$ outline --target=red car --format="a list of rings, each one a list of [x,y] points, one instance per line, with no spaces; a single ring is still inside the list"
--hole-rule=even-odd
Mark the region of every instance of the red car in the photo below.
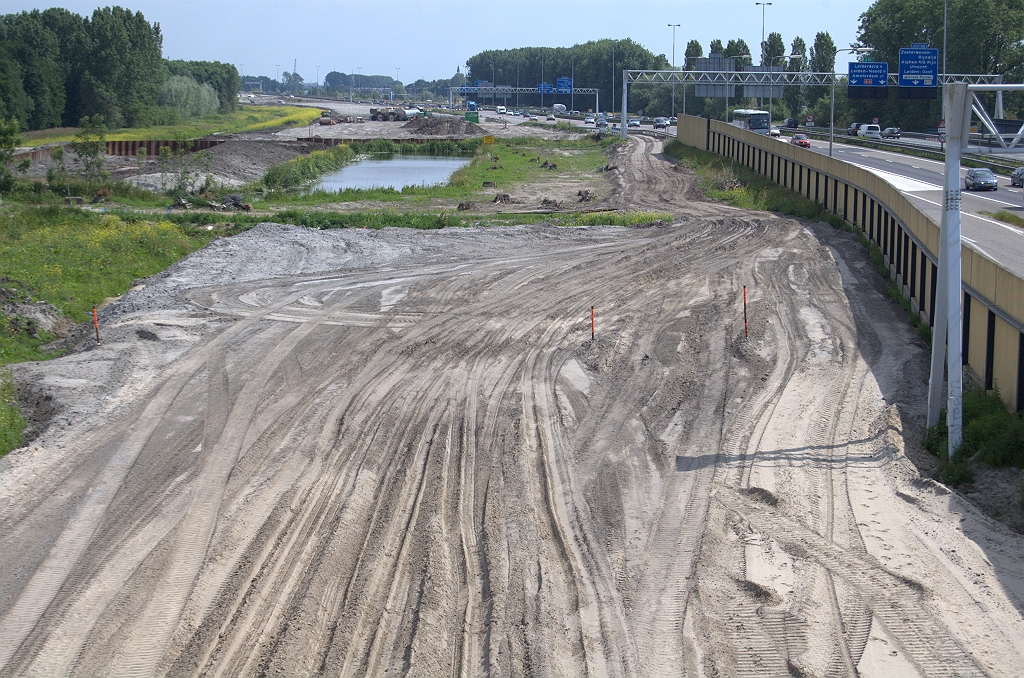
[[[810,148],[810,142],[808,137],[804,134],[795,134],[792,138],[790,143],[804,148]]]

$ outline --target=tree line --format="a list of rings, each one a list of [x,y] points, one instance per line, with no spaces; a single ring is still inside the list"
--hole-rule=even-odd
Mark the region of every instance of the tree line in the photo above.
[[[899,49],[919,42],[938,48],[948,73],[1002,74],[1005,82],[1021,82],[1024,77],[1024,3],[1020,0],[948,0],[947,53],[943,56],[943,0],[877,0],[860,16],[857,37],[851,47],[872,49],[867,58],[888,64],[892,74],[898,71]],[[468,60],[468,81],[485,80],[499,84],[532,87],[543,81],[551,83],[575,69],[575,87],[599,88],[602,110],[617,110],[620,106],[622,69],[671,69],[670,61],[629,40],[603,40],[562,48],[524,48],[481,52]],[[752,47],[741,38],[709,41],[707,52],[698,40],[689,40],[676,68],[695,69],[694,59],[716,53],[735,58],[737,70],[754,63],[779,67],[791,72],[834,72],[837,46],[827,31],[820,31],[809,46],[801,36],[793,37],[788,46],[780,32],[770,32],[763,45]],[[936,126],[941,115],[941,100],[900,100],[893,90],[887,100],[848,100],[845,87],[836,88],[836,126],[879,118],[882,123],[920,132]],[[629,88],[629,110],[654,116],[681,112],[684,98],[687,114],[726,119],[726,99],[696,98],[693,87],[639,86]],[[811,115],[821,124],[829,121],[832,89],[828,86],[784,86],[782,98],[772,101],[774,120]],[[1024,94],[1008,94],[1005,98],[1006,117],[1024,117]],[[767,108],[770,101],[744,97],[742,88],[737,86],[737,98],[729,100],[729,109],[756,106]],[[539,105],[539,95],[521,95],[522,105]],[[569,103],[568,96],[547,96],[544,104]]]
[[[241,82],[234,66],[217,62],[169,61],[162,58],[162,36],[159,23],[149,23],[141,13],[116,6],[97,9],[88,18],[60,8],[0,15],[0,118],[17,120],[22,130],[36,130],[59,126],[76,126],[82,118],[100,115],[109,127],[173,124],[185,116],[210,113],[211,90],[219,112],[233,111]],[[173,87],[165,87],[173,79]]]

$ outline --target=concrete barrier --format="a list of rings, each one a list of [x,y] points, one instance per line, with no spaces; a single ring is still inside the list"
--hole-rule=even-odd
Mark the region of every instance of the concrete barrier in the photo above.
[[[881,249],[891,276],[916,312],[931,325],[937,296],[937,254],[939,250],[939,226],[885,180],[865,169],[718,121],[690,116],[679,116],[676,138],[683,144],[728,157],[763,176],[820,204],[824,210],[837,215],[858,229]],[[962,286],[964,298],[963,349],[965,370],[988,390],[997,389],[1011,411],[1024,411],[1024,282],[992,260],[964,245],[962,249]]]

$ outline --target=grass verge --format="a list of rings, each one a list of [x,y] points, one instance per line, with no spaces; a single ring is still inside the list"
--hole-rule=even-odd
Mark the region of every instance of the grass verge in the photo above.
[[[1024,229],[1024,218],[1006,210],[1002,210],[993,213],[991,212],[981,211],[980,214],[996,219],[1005,223],[1019,227]]]
[[[963,437],[960,445],[955,449],[953,462],[948,459],[948,437],[945,408],[941,413],[939,424],[928,430],[923,445],[941,461],[939,473],[943,481],[953,486],[971,482],[973,478],[972,462],[983,463],[992,467],[1024,467],[1024,417],[1019,413],[1010,413],[997,392],[987,392],[976,386],[965,390],[963,397]]]
[[[279,127],[288,127],[304,125],[320,117],[320,110],[315,108],[291,106],[241,106],[234,112],[209,116],[178,125],[118,129],[110,131],[105,138],[109,141],[168,140],[183,138],[196,138],[215,133],[236,133],[257,131]],[[50,143],[74,141],[77,128],[56,128],[52,130],[42,130],[25,134],[23,145],[32,147]]]
[[[92,306],[126,291],[136,279],[153,275],[209,241],[213,234],[164,221],[156,222],[141,218],[124,219],[112,214],[105,215],[74,208],[25,206],[5,206],[0,212],[0,272],[7,299],[14,295],[21,301],[45,300],[76,321],[85,321]],[[10,372],[3,367],[12,363],[52,358],[59,354],[42,350],[54,337],[35,330],[21,319],[0,315],[0,456],[20,445],[25,423],[18,410]]]

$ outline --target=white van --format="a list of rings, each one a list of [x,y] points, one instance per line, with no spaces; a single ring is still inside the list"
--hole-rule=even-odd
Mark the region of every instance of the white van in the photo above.
[[[496,114],[499,115],[505,115],[506,113],[506,107],[504,106],[497,106],[496,109]]]
[[[880,138],[880,129],[879,125],[873,124],[861,124],[858,136],[869,138],[878,139]]]

